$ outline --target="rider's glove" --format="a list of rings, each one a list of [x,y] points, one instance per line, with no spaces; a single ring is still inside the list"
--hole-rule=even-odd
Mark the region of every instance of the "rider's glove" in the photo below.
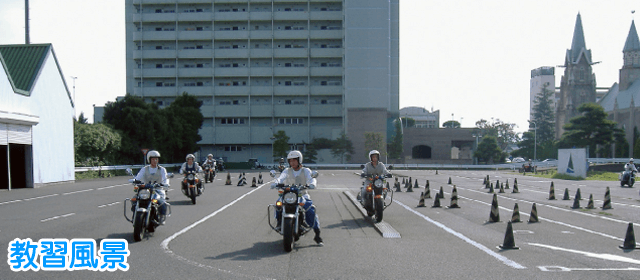
[[[313,184],[311,184],[307,187],[310,189],[314,189],[317,187]]]
[[[271,184],[270,188],[273,189],[274,189],[278,186],[277,185],[276,183],[271,183]]]

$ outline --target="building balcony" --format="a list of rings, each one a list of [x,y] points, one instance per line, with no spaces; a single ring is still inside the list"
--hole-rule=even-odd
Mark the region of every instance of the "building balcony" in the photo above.
[[[249,114],[249,106],[247,105],[216,105],[215,108],[215,113],[216,117],[247,117]]]
[[[273,92],[273,87],[271,86],[251,86],[251,95],[254,96],[271,96]]]
[[[252,105],[251,108],[251,117],[271,117],[272,115],[273,110],[271,105]]]
[[[342,57],[343,55],[343,48],[311,48],[310,51],[310,57]]]
[[[306,12],[294,11],[279,12],[276,10],[273,14],[274,20],[308,20],[309,18],[309,13]]]
[[[178,4],[207,3],[211,3],[211,0],[133,0],[133,4],[139,5],[140,4],[144,4],[146,5],[151,4],[176,4],[176,1]]]
[[[311,39],[342,39],[343,37],[343,30],[311,30],[309,34]]]
[[[134,69],[133,73],[135,78],[140,78],[143,74],[145,78],[156,78],[171,77],[175,77],[176,75],[176,69],[174,68],[150,68],[146,69]]]
[[[307,143],[310,143],[308,126],[305,124],[303,125],[299,125],[291,126],[283,125],[277,126],[277,127],[273,129],[277,131],[281,130],[283,131],[290,137],[289,142],[292,143],[302,143],[303,141]]]
[[[272,49],[251,49],[250,52],[250,56],[253,58],[270,58],[273,56],[273,52]]]
[[[198,132],[198,133],[201,137],[201,139],[198,143],[198,144],[203,145],[209,145],[214,144],[214,132],[215,132],[213,127],[201,127]]]
[[[148,50],[142,51],[138,50],[134,50],[133,53],[133,58],[136,59],[174,59],[176,56],[176,50]]]
[[[277,86],[273,88],[274,92],[274,95],[287,96],[296,96],[304,95],[304,96],[308,95],[309,91],[309,87],[307,86]]]
[[[244,58],[248,57],[249,51],[250,50],[244,49],[215,49],[214,54],[215,54],[215,58]]]
[[[231,40],[248,39],[249,37],[249,32],[247,31],[215,31],[214,34],[216,40],[220,40],[227,39]]]
[[[343,15],[342,11],[321,11],[319,12],[310,12],[310,19],[313,20],[343,20]]]
[[[273,135],[273,133],[271,127],[269,126],[264,127],[260,126],[252,126],[251,129],[251,142],[254,144],[272,144],[272,140],[270,139]]]
[[[214,87],[208,86],[191,86],[189,87],[185,86],[181,86],[183,87],[178,87],[178,94],[183,94],[181,93],[186,92],[190,95],[201,96],[212,96],[213,88]]]
[[[249,13],[245,12],[215,12],[214,15],[214,20],[217,21],[247,21],[249,18]]]
[[[250,90],[250,86],[216,86],[214,90],[216,96],[244,96],[249,95]]]
[[[252,67],[250,71],[251,76],[269,76],[269,77],[273,75],[273,68],[269,67]]]
[[[211,40],[212,32],[210,31],[182,31],[178,33],[178,40]]]
[[[211,77],[212,75],[212,68],[180,68],[179,67],[178,72],[179,77]]]
[[[243,144],[249,144],[250,129],[248,125],[216,125],[215,130],[216,144],[230,144],[234,145]]]
[[[217,77],[248,77],[249,75],[249,68],[245,67],[232,67],[234,68],[228,67],[224,68],[218,67],[219,68],[215,68],[214,75]]]
[[[160,41],[175,40],[176,38],[176,32],[174,31],[144,31],[146,32],[135,31],[133,34],[133,40],[136,41],[144,40],[145,41]]]
[[[307,30],[289,30],[285,31],[279,30],[274,30],[273,35],[274,39],[307,39],[309,36],[310,32]]]
[[[199,12],[195,13],[178,13],[178,21],[185,22],[211,22],[213,17],[213,13],[209,12]]]
[[[175,13],[148,13],[138,14],[138,13],[133,15],[133,22],[137,22],[137,23],[141,22],[141,21],[146,23],[149,22],[175,22],[177,17]]]
[[[310,71],[311,76],[342,76],[343,72],[343,71],[342,67],[312,67],[311,66]]]
[[[250,38],[253,39],[271,39],[273,36],[273,34],[271,30],[254,30],[250,31]]]
[[[134,95],[138,96],[153,97],[173,97],[177,96],[177,88],[175,87],[135,87],[134,90]]]
[[[203,118],[213,118],[215,114],[215,106],[208,105],[208,106],[203,105],[203,106],[200,107],[200,110],[203,115]]]
[[[250,20],[255,21],[270,21],[272,18],[272,13],[270,12],[251,12],[249,15]],[[251,1],[252,3],[256,1]]]
[[[308,76],[309,72],[309,68],[305,67],[275,67],[274,70],[274,76],[288,76],[295,77]]]
[[[285,49],[274,49],[274,57],[307,57],[308,55],[308,49],[304,48],[287,48]]]
[[[212,58],[212,49],[180,49],[182,50],[178,50],[178,58]]]
[[[275,118],[276,117],[303,117],[308,116],[308,111],[309,107],[306,105],[274,105]]]
[[[344,90],[342,86],[323,86],[315,85],[310,87],[310,94],[313,95],[342,95]]]
[[[338,104],[339,105],[327,104],[324,104],[320,105],[315,105],[310,107],[310,116],[313,117],[341,117],[343,112],[343,110],[342,105]]]

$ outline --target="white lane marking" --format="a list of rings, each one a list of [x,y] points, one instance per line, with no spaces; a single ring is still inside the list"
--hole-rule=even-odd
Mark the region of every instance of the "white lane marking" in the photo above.
[[[111,203],[98,206],[98,208],[101,208],[110,206],[115,205],[121,203],[119,201]]]
[[[116,187],[130,185],[128,184],[119,184],[121,185],[116,185],[104,187],[98,188],[95,190],[100,190],[112,188]]]
[[[38,199],[49,197],[56,196],[59,194],[50,194],[52,195],[48,195],[37,197],[29,198],[22,200],[24,201],[28,201]]]
[[[497,253],[483,245],[479,243],[474,241],[460,233],[455,231],[436,221],[418,212],[404,204],[399,201],[395,201],[400,205],[409,211],[421,217],[427,221],[439,227],[444,230],[468,243],[473,246],[483,251],[489,255],[503,262],[504,264],[516,269],[525,269],[527,268]]]
[[[628,263],[639,264],[640,266],[640,260],[638,260],[621,256],[609,254],[601,254],[583,251],[571,249],[564,248],[548,245],[536,243],[527,243],[529,245],[546,248],[558,251],[562,251],[567,252],[579,254],[589,257],[601,259],[612,261],[624,262]]]
[[[93,189],[86,189],[84,190],[76,191],[72,192],[64,193],[61,195],[66,195],[80,193],[95,190]]]
[[[538,266],[538,267],[541,271],[548,272],[556,272],[561,271],[559,272],[581,271],[640,271],[640,268],[635,268],[631,267],[627,268],[569,268],[558,266]]]
[[[69,217],[70,216],[75,215],[75,213],[67,213],[69,214],[59,215],[61,216],[56,216],[49,218],[41,220],[41,222],[45,222],[61,218]]]
[[[1,202],[0,205],[12,203],[23,201],[19,199],[17,200],[8,201],[4,202]]]

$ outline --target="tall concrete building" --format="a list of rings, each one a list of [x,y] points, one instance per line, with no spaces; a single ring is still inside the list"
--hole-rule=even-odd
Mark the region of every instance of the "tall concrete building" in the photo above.
[[[202,154],[212,153],[229,161],[244,161],[248,158],[257,158],[265,163],[272,160],[272,135],[282,129],[290,138],[291,148],[304,150],[304,145],[319,137],[337,139],[343,131],[352,140],[355,150],[354,163],[366,159],[364,148],[364,132],[380,132],[386,138],[392,122],[399,115],[399,0],[154,0],[126,0],[127,92],[163,106],[169,105],[178,95],[187,92],[202,101],[203,125],[200,131]]]
[[[563,125],[569,123],[570,119],[578,115],[577,108],[584,103],[596,103],[596,79],[592,67],[594,63],[592,59],[591,50],[587,49],[580,14],[578,14],[575,25],[571,48],[566,51],[566,56],[564,64],[564,73],[561,79],[560,92],[560,97],[557,104],[556,117],[556,138],[559,140],[564,132]]]
[[[537,96],[541,95],[544,89],[553,92],[551,101],[553,105],[552,109],[555,113],[557,103],[555,89],[555,67],[544,66],[546,67],[541,67],[531,70],[530,89],[530,120],[533,120],[535,100]]]

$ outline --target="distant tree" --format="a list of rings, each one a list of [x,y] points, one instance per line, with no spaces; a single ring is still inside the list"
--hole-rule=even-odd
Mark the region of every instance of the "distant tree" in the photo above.
[[[627,157],[629,154],[629,144],[625,138],[625,134],[623,130],[618,128],[615,128],[614,133],[615,151],[615,155],[613,156],[619,158],[623,157]]]
[[[387,146],[389,146],[389,158],[394,159],[400,159],[402,158],[403,150],[403,137],[401,124],[398,120],[394,121],[394,126],[395,134],[393,138],[391,143]]]
[[[482,119],[476,122],[476,126],[480,131],[481,135],[486,136],[491,136],[496,139],[497,143],[501,150],[505,150],[509,145],[519,142],[518,134],[514,131],[515,125],[514,123],[505,123],[498,119],[495,121],[489,122],[486,120]]]
[[[415,119],[407,117],[403,117],[401,118],[403,127],[414,127],[415,125]]]
[[[614,132],[616,123],[607,119],[607,115],[601,105],[593,103],[584,103],[578,107],[579,116],[572,118],[569,123],[564,125],[565,132],[563,134],[559,144],[561,148],[584,147],[590,147],[589,152],[589,157],[596,157],[597,152],[602,152],[602,150],[596,150],[599,145],[606,146],[610,144],[614,141]]]
[[[553,142],[555,139],[555,112],[553,108],[553,101],[554,91],[548,89],[548,86],[544,86],[541,93],[537,94],[534,99],[533,114],[532,120],[536,125],[530,125],[530,129],[536,128],[537,140],[538,143],[542,143]]]
[[[368,157],[369,152],[372,150],[376,150],[380,152],[380,161],[383,161],[387,155],[386,150],[386,144],[384,140],[383,134],[378,132],[364,132],[365,140],[364,146],[365,150],[365,157]]]
[[[516,152],[512,152],[513,157],[514,156],[520,156],[524,158],[533,158],[534,156],[534,131],[527,131],[522,134],[521,142],[520,140],[517,144],[519,148]]]
[[[460,128],[461,126],[461,124],[457,121],[453,120],[449,120],[449,121],[443,123],[442,127],[445,128]]]
[[[290,140],[290,137],[286,135],[285,131],[279,130],[273,136],[275,139],[273,143],[273,157],[276,158],[286,158],[287,154],[287,152],[290,150],[288,141]]]
[[[346,135],[344,131],[343,131],[338,139],[335,140],[332,148],[331,149],[331,153],[334,158],[339,158],[341,163],[347,162],[351,161],[351,158],[354,152],[353,145],[351,141]]]
[[[202,102],[197,100],[195,96],[185,93],[178,97],[167,107],[160,110],[164,119],[164,123],[162,128],[157,129],[166,131],[160,136],[161,140],[158,144],[158,149],[165,152],[162,154],[164,162],[180,162],[184,160],[186,155],[198,150],[199,145],[197,144],[203,138],[198,134],[203,122],[203,116],[200,110]]]
[[[504,154],[498,145],[496,138],[492,136],[485,136],[482,140],[478,145],[477,149],[474,153],[474,157],[477,157],[480,162],[484,162],[488,164],[499,163],[503,163],[506,156],[505,152]]]
[[[74,145],[76,166],[112,165],[117,163],[117,159],[121,144],[122,139],[118,132],[104,124],[88,124],[76,123],[74,127]]]
[[[88,119],[84,117],[84,113],[82,111],[78,117],[77,123],[82,124],[86,124],[88,123]]]

